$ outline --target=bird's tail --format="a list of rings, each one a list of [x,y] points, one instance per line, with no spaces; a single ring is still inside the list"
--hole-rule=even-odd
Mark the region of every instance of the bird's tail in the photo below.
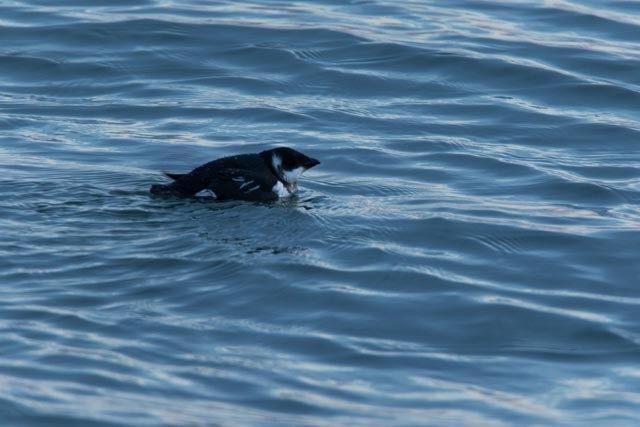
[[[178,174],[166,172],[162,172],[165,173],[163,174],[175,181],[176,180],[178,180],[184,176],[184,174]]]
[[[152,194],[159,195],[176,195],[172,186],[173,183],[168,185],[159,184],[155,184],[151,186],[150,191]],[[175,181],[180,180],[185,174],[177,174],[173,173],[163,172],[165,175]]]
[[[172,193],[168,185],[156,184],[155,184],[151,186],[150,191],[152,194],[157,195],[171,195]]]

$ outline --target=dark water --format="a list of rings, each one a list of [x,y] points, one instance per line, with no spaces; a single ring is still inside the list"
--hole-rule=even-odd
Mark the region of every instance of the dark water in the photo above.
[[[0,416],[1,426],[373,426],[550,426],[637,426],[640,416],[640,4],[633,1],[160,1],[2,1],[0,9]],[[146,191],[152,183],[165,182],[160,170],[182,172],[219,156],[258,151],[277,145],[289,145],[323,161],[305,176],[299,198],[270,204],[154,199]]]

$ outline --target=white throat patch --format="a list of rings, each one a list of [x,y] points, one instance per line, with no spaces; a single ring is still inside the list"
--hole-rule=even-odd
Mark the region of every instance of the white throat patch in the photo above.
[[[303,167],[299,167],[289,171],[283,171],[283,179],[290,184],[295,184],[299,178],[306,169]]]

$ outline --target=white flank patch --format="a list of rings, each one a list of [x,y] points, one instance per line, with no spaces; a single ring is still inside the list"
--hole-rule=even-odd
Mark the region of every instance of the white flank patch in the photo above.
[[[287,189],[282,183],[282,182],[278,181],[272,188],[272,191],[282,198],[291,196],[291,194]]]
[[[234,181],[239,182],[243,182],[245,181],[244,177],[235,177],[231,179]]]
[[[217,196],[212,190],[208,189],[204,189],[194,195],[197,197],[206,198],[210,198],[217,199]]]
[[[260,188],[260,186],[258,185],[255,186],[250,188],[245,191],[246,192],[252,192]]]

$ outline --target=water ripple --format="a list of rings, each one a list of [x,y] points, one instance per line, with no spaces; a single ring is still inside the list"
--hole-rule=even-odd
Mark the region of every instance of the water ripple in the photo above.
[[[637,243],[640,235],[639,64],[640,8],[633,2],[412,1],[191,2],[143,0],[90,4],[76,0],[56,1],[8,2],[0,6],[0,284],[0,419],[3,426],[356,425],[638,425],[640,400]],[[166,179],[160,171],[184,172],[216,157],[259,150],[288,144],[323,162],[303,176],[299,197],[267,204],[152,198],[146,189]]]

